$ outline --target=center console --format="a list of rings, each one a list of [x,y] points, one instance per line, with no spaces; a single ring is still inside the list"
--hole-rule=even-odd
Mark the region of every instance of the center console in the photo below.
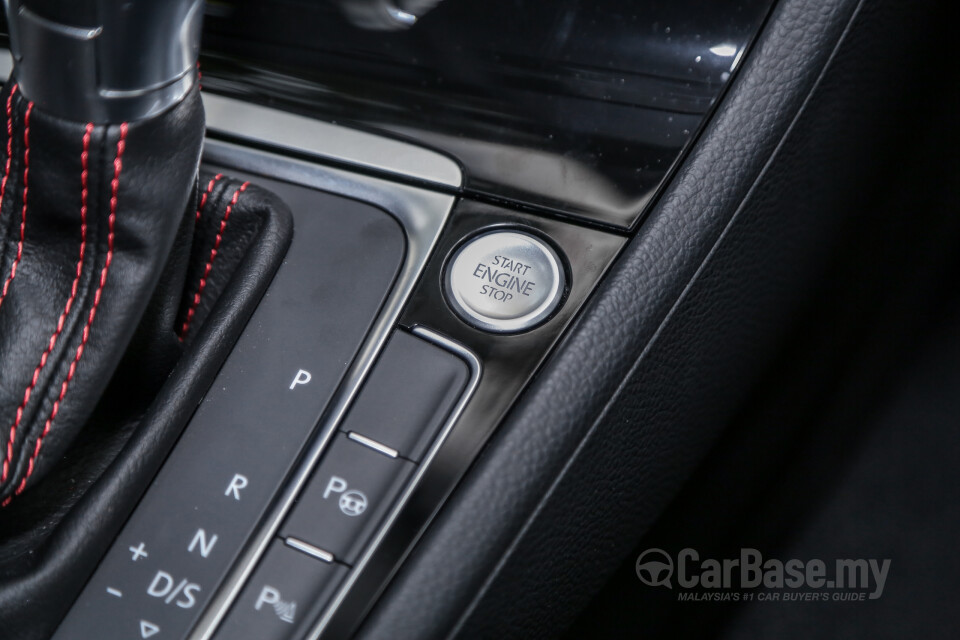
[[[339,638],[353,634],[491,437],[568,329],[705,123],[770,7],[767,1],[724,3],[694,15],[665,2],[526,4],[516,25],[480,2],[447,0],[409,31],[374,34],[350,28],[333,3],[213,4],[208,8],[202,64],[207,131],[203,168],[255,183],[276,193],[294,212],[294,242],[261,301],[136,505],[117,505],[127,518],[53,637],[234,639]]]
[[[254,181],[278,194],[294,211],[295,238],[268,291],[167,459],[54,637],[59,638],[101,637],[292,638],[343,634],[356,625],[530,377],[624,242],[623,236],[486,204],[459,202],[445,190],[457,186],[457,165],[431,151],[212,95],[206,97],[209,133],[203,157],[206,169]],[[343,138],[342,157],[335,143],[313,148],[311,140],[331,140],[331,132]],[[352,172],[327,164],[332,160],[358,167]]]

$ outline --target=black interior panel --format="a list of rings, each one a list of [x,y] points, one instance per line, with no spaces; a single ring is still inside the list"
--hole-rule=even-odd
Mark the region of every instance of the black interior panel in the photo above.
[[[566,216],[576,215],[617,227],[631,227],[638,220],[706,121],[768,13],[770,0],[718,0],[694,5],[666,0],[518,0],[492,3],[487,0],[451,0],[440,3],[408,31],[368,31],[351,24],[335,2],[241,2],[210,6],[204,32],[206,87],[284,106],[310,114],[416,140],[454,157],[464,168],[466,189],[471,195],[511,201]]]
[[[942,32],[943,17],[909,3],[810,2],[782,1],[700,144],[599,290],[585,314],[475,466],[365,626],[366,637],[551,637],[569,624],[621,562],[630,561],[635,542],[665,508],[756,383],[836,254],[856,241],[888,195],[880,186],[902,181],[899,163],[920,148],[913,123],[925,121],[943,86],[935,51],[921,45]],[[435,605],[421,617],[413,603],[429,598]],[[931,120],[932,135],[942,134],[943,120]]]

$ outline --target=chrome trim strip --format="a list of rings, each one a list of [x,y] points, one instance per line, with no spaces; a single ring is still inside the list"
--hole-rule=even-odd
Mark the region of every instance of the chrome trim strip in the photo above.
[[[210,93],[202,93],[209,130],[228,132],[232,137],[257,141],[267,141],[281,150],[290,150],[307,153],[320,159],[327,159],[458,189],[462,183],[462,174],[458,163],[445,155],[404,142]]]
[[[287,484],[275,498],[260,528],[252,537],[188,637],[194,640],[210,640],[216,630],[275,536],[282,522],[338,428],[390,334],[396,326],[401,311],[423,270],[455,201],[453,196],[266,152],[252,150],[244,146],[209,138],[204,149],[205,161],[351,197],[380,206],[395,217],[405,229],[407,243],[405,260],[395,284],[369,334],[326,411],[314,441],[308,444]]]
[[[349,432],[347,435],[348,438],[358,443],[376,451],[386,456],[393,458],[397,458],[400,452],[374,440],[366,437],[355,432]]]
[[[293,537],[289,537],[284,540],[286,545],[296,550],[316,558],[324,562],[329,563],[334,562],[334,556],[329,552],[313,545]]]
[[[320,619],[307,636],[305,640],[318,640],[362,571],[370,560],[413,492],[448,435],[456,423],[480,382],[482,374],[482,363],[470,350],[440,334],[422,326],[417,326],[412,329],[413,334],[455,354],[465,360],[470,370],[470,378],[459,400],[448,417],[439,435],[417,468],[414,476],[396,502],[393,508],[365,552],[351,570],[347,578]]]

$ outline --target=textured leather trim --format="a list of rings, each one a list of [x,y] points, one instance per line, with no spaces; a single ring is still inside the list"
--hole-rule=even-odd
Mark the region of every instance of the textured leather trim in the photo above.
[[[196,171],[203,136],[203,114],[197,90],[174,108],[148,121],[99,126],[56,118],[14,90],[13,81],[3,94],[13,96],[8,144],[12,168],[5,188],[0,231],[5,257],[2,272],[6,272],[0,294],[0,352],[2,356],[0,409],[5,425],[0,430],[3,461],[0,470],[0,504],[4,507],[47,474],[74,442],[120,362],[164,270],[184,213],[194,208]]]

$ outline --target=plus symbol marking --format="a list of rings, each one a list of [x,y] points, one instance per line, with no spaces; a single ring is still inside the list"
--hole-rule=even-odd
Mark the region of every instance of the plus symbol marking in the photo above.
[[[142,557],[144,558],[148,557],[148,553],[145,550],[145,546],[142,541],[137,547],[129,546],[129,550],[132,554],[132,561],[136,562],[136,561]]]

